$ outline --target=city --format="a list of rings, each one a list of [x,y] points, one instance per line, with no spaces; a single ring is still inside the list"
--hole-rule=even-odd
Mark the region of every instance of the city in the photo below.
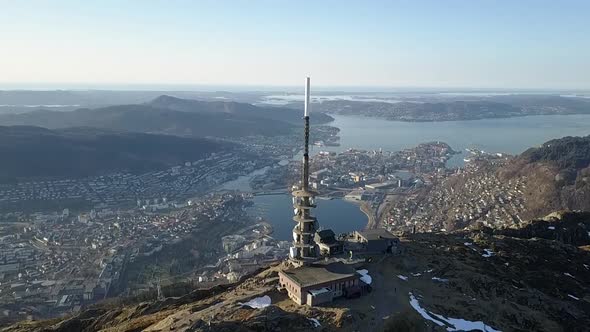
[[[0,332],[234,332],[381,331],[385,332],[504,331],[573,332],[589,330],[590,317],[590,47],[588,43],[590,2],[578,1],[349,1],[112,1],[28,0],[0,4],[2,56],[0,69]]]

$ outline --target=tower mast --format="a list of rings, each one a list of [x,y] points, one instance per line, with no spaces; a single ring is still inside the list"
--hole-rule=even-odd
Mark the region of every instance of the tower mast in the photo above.
[[[309,132],[310,126],[309,122],[309,118],[310,86],[310,79],[308,76],[306,79],[305,91],[304,114],[304,150],[303,159],[302,182],[302,189],[307,192],[309,185]]]
[[[309,137],[310,125],[309,121],[310,101],[310,78],[306,77],[304,109],[304,143],[302,176],[300,189],[292,192],[295,211],[295,215],[292,219],[297,223],[293,230],[293,247],[291,247],[290,258],[294,261],[300,263],[314,260],[318,254],[318,249],[314,239],[315,233],[318,228],[318,223],[316,218],[311,215],[311,209],[315,207],[314,199],[317,194],[309,189]]]

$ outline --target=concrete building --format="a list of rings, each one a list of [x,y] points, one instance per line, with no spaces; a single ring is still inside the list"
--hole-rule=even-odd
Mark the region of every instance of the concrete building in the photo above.
[[[361,231],[355,231],[353,235],[355,241],[359,243],[363,244],[364,249],[368,252],[377,252],[381,253],[392,252],[396,250],[399,245],[399,238],[398,238],[386,230],[382,228],[376,228],[378,229],[373,229]]]
[[[343,297],[352,297],[360,294],[361,290],[361,284],[360,277],[352,267],[339,262],[326,265],[303,266],[298,268],[283,271],[279,271],[279,281],[282,288],[286,289],[290,298],[296,303],[301,305],[306,304],[312,306],[324,303],[331,302],[334,298]]]
[[[380,182],[378,183],[374,183],[365,185],[366,190],[367,189],[376,190],[382,190],[391,189],[399,186],[400,185],[396,182]]]
[[[320,254],[325,255],[332,255],[339,254],[343,253],[343,244],[336,240],[334,232],[329,229],[317,231],[314,239],[318,246],[320,250]]]

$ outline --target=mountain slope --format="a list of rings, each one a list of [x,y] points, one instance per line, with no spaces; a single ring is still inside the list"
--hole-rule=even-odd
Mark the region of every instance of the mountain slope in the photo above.
[[[121,301],[99,304],[67,318],[48,321],[19,323],[2,330],[7,332],[34,331],[214,331],[422,331],[450,331],[466,321],[477,322],[503,331],[584,331],[590,323],[590,253],[587,249],[588,239],[576,246],[557,240],[530,238],[530,228],[510,234],[488,229],[443,234],[431,233],[409,235],[401,240],[402,252],[395,255],[379,256],[356,267],[366,269],[372,277],[372,291],[356,299],[338,299],[333,303],[313,308],[295,305],[287,296],[276,289],[278,282],[277,271],[285,266],[274,266],[250,276],[235,284],[220,286],[206,290],[194,290],[178,297],[170,297],[161,301],[155,300],[138,303]],[[542,228],[551,225],[563,233],[574,222],[590,228],[589,214],[570,214],[561,218],[531,222]],[[239,304],[263,295],[271,297],[272,305],[263,309],[252,309]],[[446,317],[453,323],[436,324],[417,313],[416,305],[437,318]],[[176,293],[171,287],[162,289],[164,294]],[[322,326],[316,327],[314,319]]]
[[[292,125],[282,122],[244,117],[236,117],[229,114],[202,114],[183,112],[166,109],[157,108],[147,105],[121,105],[95,109],[81,109],[69,112],[60,112],[44,110],[21,114],[12,114],[0,116],[0,124],[9,125],[28,125],[44,127],[52,129],[85,126],[139,132],[172,134],[182,136],[204,137],[209,136],[237,136],[258,135],[273,136],[283,134],[291,129]]]
[[[302,111],[297,109],[276,107],[262,107],[249,104],[229,101],[204,101],[178,98],[166,95],[162,95],[147,104],[151,106],[185,112],[204,113],[226,113],[263,119],[267,119],[291,123],[297,125],[302,125]],[[323,113],[315,113],[310,114],[311,121],[315,124],[321,124],[329,122],[333,120],[331,117]]]
[[[72,128],[56,130],[27,126],[0,126],[0,155],[3,159],[0,163],[0,174],[3,179],[38,177],[79,177],[119,171],[127,171],[135,173],[164,168],[199,159],[213,152],[232,151],[233,145],[200,138],[183,138],[173,136],[123,132],[92,128]]]
[[[295,110],[275,108],[270,109],[262,108],[248,104],[231,102],[208,102],[182,99],[166,96],[162,96],[147,104],[123,105],[92,109],[79,109],[74,111],[64,112],[43,110],[20,114],[10,114],[0,115],[0,125],[24,125],[45,127],[51,129],[73,127],[94,127],[137,132],[170,134],[181,136],[204,137],[237,137],[258,135],[267,136],[273,136],[289,134],[296,126],[302,126],[301,112]],[[324,122],[330,121],[331,118],[323,114],[313,116]]]
[[[590,211],[590,136],[584,137],[569,137],[548,141],[539,147],[529,149],[507,165],[497,171],[498,177],[504,181],[514,181],[518,179],[525,179],[528,183],[527,189],[523,194],[526,198],[527,212],[523,217],[528,219],[543,216],[553,211],[565,209]]]

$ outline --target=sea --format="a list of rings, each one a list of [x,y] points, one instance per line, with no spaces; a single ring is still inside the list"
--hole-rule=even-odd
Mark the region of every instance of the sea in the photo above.
[[[475,148],[488,152],[519,154],[531,147],[538,146],[549,140],[569,136],[583,136],[590,135],[590,115],[552,115],[464,121],[434,122],[409,122],[389,121],[377,118],[354,116],[333,115],[335,120],[328,125],[340,128],[340,147],[312,147],[312,153],[323,151],[332,151],[339,152],[351,148],[370,150],[396,151],[413,147],[421,143],[433,141],[447,142],[454,150],[462,153],[454,156],[447,164],[448,167],[462,167],[466,155],[465,148]],[[360,210],[356,204],[340,199],[318,201],[318,208],[314,210],[320,224],[325,228],[332,228],[337,234],[365,228],[368,218]],[[282,240],[290,240],[294,223],[291,218],[293,209],[290,195],[254,196],[254,205],[249,210],[252,215],[262,217],[273,225],[275,238]],[[262,173],[257,171],[251,175],[245,176],[227,184],[228,189],[249,191],[248,178]]]

